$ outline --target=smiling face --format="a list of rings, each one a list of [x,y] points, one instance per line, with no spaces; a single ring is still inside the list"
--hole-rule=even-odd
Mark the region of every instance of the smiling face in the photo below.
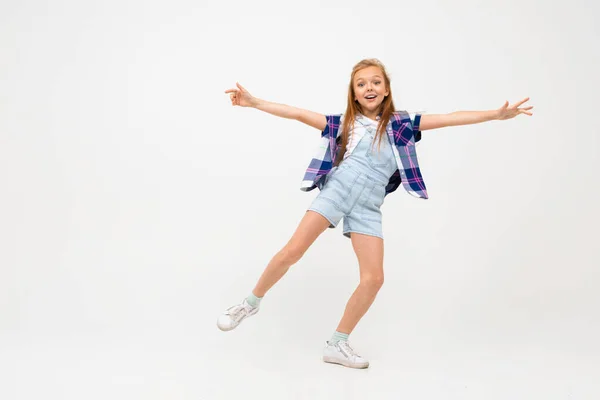
[[[354,96],[354,100],[359,103],[365,116],[374,119],[378,113],[379,108],[385,97],[389,95],[389,91],[385,82],[384,75],[379,67],[373,66],[369,66],[356,72],[353,82]]]

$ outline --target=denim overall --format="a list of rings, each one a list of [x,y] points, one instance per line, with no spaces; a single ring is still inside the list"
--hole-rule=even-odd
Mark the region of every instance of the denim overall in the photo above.
[[[351,232],[379,237],[383,239],[381,206],[384,202],[385,188],[397,167],[388,135],[384,133],[381,143],[380,152],[378,148],[379,144],[375,140],[377,125],[372,119],[369,124],[365,124],[366,119],[356,120],[356,124],[362,123],[366,125],[366,132],[350,155],[337,166],[333,168],[325,178],[325,183],[319,194],[308,209],[317,212],[325,217],[331,223],[330,228],[335,228],[342,218],[344,218],[343,235],[349,238]]]

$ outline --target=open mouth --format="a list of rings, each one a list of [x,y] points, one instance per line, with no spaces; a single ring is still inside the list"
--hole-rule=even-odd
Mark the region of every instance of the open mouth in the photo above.
[[[375,95],[371,95],[364,97],[369,101],[374,101],[372,100],[376,99],[377,96]]]

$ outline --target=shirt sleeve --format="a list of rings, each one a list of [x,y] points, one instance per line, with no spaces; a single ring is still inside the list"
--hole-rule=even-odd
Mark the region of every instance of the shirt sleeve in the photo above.
[[[329,115],[325,115],[326,121],[327,121],[326,125],[324,129],[321,133],[321,137],[325,137],[329,138],[333,130],[339,130],[341,114],[331,114]]]
[[[326,121],[326,125],[324,129],[321,133],[321,137],[328,137],[329,135],[330,127],[331,115],[325,115]]]
[[[416,142],[420,141],[421,139],[420,122],[422,114],[417,112],[411,112],[413,113],[409,113],[411,123],[414,136]]]

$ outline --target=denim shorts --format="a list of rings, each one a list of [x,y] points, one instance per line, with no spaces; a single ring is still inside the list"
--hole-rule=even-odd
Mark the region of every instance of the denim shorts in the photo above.
[[[384,202],[386,182],[375,180],[369,172],[346,162],[341,163],[339,167],[334,167],[325,178],[325,183],[319,194],[313,201],[308,210],[314,211],[325,217],[331,223],[330,228],[335,228],[343,217],[343,235],[349,238],[352,232],[379,237],[383,239],[382,224],[382,215],[380,208]]]

